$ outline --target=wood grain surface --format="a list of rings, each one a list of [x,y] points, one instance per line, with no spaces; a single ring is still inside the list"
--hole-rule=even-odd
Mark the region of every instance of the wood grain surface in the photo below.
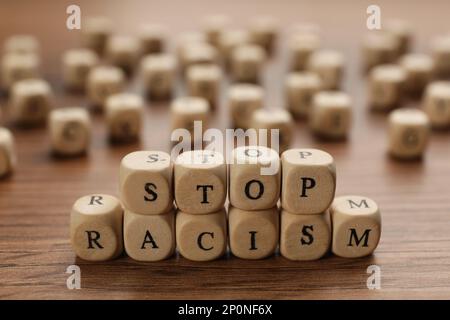
[[[295,22],[310,22],[320,24],[324,47],[338,49],[345,53],[347,64],[344,87],[354,98],[354,121],[350,138],[345,142],[327,143],[314,139],[304,122],[297,123],[294,146],[323,148],[334,156],[337,164],[337,194],[363,194],[377,201],[382,211],[383,227],[381,242],[373,256],[360,259],[345,259],[332,256],[314,262],[292,262],[278,256],[259,261],[244,261],[231,256],[209,263],[195,263],[180,257],[157,263],[140,263],[125,257],[106,263],[89,263],[76,258],[69,243],[69,215],[72,204],[80,196],[91,193],[109,193],[117,195],[119,161],[126,153],[141,149],[157,149],[170,151],[168,105],[147,105],[144,131],[140,143],[124,146],[110,145],[106,138],[105,124],[101,116],[95,116],[93,140],[88,157],[62,160],[51,157],[46,129],[22,130],[11,126],[6,116],[1,119],[1,124],[13,129],[16,140],[19,162],[16,174],[0,182],[0,299],[179,299],[193,298],[280,299],[450,298],[450,132],[433,132],[428,151],[422,161],[397,162],[387,156],[386,116],[367,112],[365,82],[360,70],[360,39],[367,30],[365,26],[367,1],[237,1],[76,1],[81,7],[83,16],[102,14],[113,18],[118,32],[132,33],[142,21],[152,21],[168,25],[174,38],[180,31],[199,29],[199,18],[209,13],[223,12],[232,16],[238,25],[245,26],[250,15],[267,13],[277,16],[285,30]],[[60,81],[60,57],[64,49],[79,46],[79,32],[65,29],[66,7],[71,1],[2,1],[0,5],[0,43],[9,35],[20,33],[33,33],[42,42],[43,74],[51,81],[58,96],[58,106],[87,105],[85,97],[65,94]],[[448,16],[450,5],[449,1],[372,1],[381,5],[383,18],[399,17],[410,20],[415,28],[414,50],[427,53],[431,35],[450,32]],[[286,55],[283,36],[279,43],[281,48],[269,64],[265,79],[268,108],[283,107],[283,81],[286,70]],[[81,267],[81,290],[67,290],[65,269],[74,263]],[[367,290],[367,267],[373,264],[381,266],[381,290]],[[223,102],[214,119],[214,127],[225,129],[230,118]],[[129,90],[138,90],[138,81],[132,81]],[[0,103],[3,110],[7,101],[3,96]]]

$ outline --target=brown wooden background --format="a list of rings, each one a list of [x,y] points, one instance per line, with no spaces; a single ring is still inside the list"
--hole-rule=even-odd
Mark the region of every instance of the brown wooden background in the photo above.
[[[365,31],[366,7],[374,2],[381,5],[383,18],[396,17],[408,19],[416,26],[415,50],[427,52],[430,37],[435,34],[450,32],[448,17],[450,3],[443,1],[286,1],[229,0],[224,1],[76,1],[81,7],[83,16],[102,14],[114,18],[118,32],[133,32],[141,21],[152,21],[169,25],[173,37],[181,31],[198,29],[199,18],[209,13],[225,13],[231,15],[238,25],[244,26],[249,16],[268,13],[277,16],[286,30],[294,22],[312,22],[321,25],[324,47],[342,50],[346,54],[347,66],[344,88],[354,97],[354,123],[350,139],[340,143],[326,143],[315,140],[302,122],[297,124],[295,146],[322,148],[332,154],[337,161],[338,179],[337,194],[357,193],[371,197],[379,203],[383,217],[383,230],[381,242],[374,256],[351,260],[331,256],[315,262],[291,262],[279,256],[259,261],[246,261],[231,257],[208,263],[194,263],[180,257],[157,263],[139,263],[125,257],[107,263],[87,263],[76,259],[69,243],[69,214],[72,203],[82,195],[101,192],[117,194],[118,168],[120,159],[128,152],[140,149],[159,149],[169,151],[169,117],[166,105],[149,105],[145,118],[145,129],[140,144],[125,146],[112,146],[107,142],[105,127],[100,116],[95,119],[94,139],[88,157],[69,160],[57,160],[51,157],[45,129],[19,130],[14,128],[20,165],[14,175],[0,182],[0,298],[126,299],[223,298],[338,298],[450,298],[450,132],[434,132],[425,158],[418,162],[397,162],[386,156],[386,116],[368,113],[365,98],[365,84],[360,72],[360,40]],[[65,95],[59,80],[60,56],[63,49],[79,46],[79,32],[65,30],[66,8],[73,1],[0,1],[0,42],[14,33],[33,33],[42,41],[45,77],[54,83],[59,105],[87,105],[83,97]],[[282,85],[286,61],[285,53],[282,49],[267,70],[265,85],[268,90],[267,108],[283,107]],[[78,264],[82,271],[82,290],[67,290],[65,269],[72,264]],[[366,289],[366,268],[372,264],[380,265],[382,272],[382,290]],[[223,104],[215,119],[215,127],[227,128],[229,116]],[[3,108],[6,102],[2,97],[0,103]],[[1,125],[10,126],[5,118]]]

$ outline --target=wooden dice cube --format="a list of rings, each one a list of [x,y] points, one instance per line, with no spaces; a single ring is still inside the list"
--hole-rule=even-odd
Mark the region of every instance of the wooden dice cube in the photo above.
[[[66,87],[70,90],[83,92],[86,88],[87,78],[90,70],[98,64],[98,56],[93,50],[82,48],[84,49],[72,49],[65,52],[63,56],[63,80]]]
[[[17,82],[21,80],[33,78],[37,78],[39,74],[40,59],[36,54],[32,53],[26,53],[28,54],[20,53],[10,53],[4,55],[2,59],[1,71],[1,75],[2,85],[7,91]]]
[[[205,99],[197,97],[182,97],[176,99],[172,101],[171,106],[172,130],[181,129],[187,129],[193,139],[195,124],[196,122],[200,124],[203,128],[207,128],[208,126],[210,115],[210,107],[208,103]]]
[[[149,24],[147,23],[141,26],[139,34],[141,53],[145,55],[154,54],[160,54],[164,52],[166,48],[167,35],[167,31],[165,27],[161,25],[153,24]]]
[[[30,53],[39,54],[40,49],[40,45],[38,40],[35,36],[26,34],[18,34],[9,37],[5,40],[3,48],[3,53]]]
[[[446,129],[450,128],[450,81],[436,81],[429,84],[426,89],[424,97],[423,105],[424,109],[428,116],[432,126],[435,129]]]
[[[224,60],[226,67],[231,67],[231,59],[232,53],[234,49],[240,46],[251,43],[250,38],[249,32],[247,30],[235,28],[224,30],[221,34],[219,38],[219,48],[221,55]]]
[[[399,50],[398,43],[393,35],[387,32],[383,32],[371,32],[367,34],[363,40],[362,46],[363,70],[368,71],[374,67],[380,65],[394,63],[399,55]]]
[[[175,161],[174,176],[174,181],[175,199],[178,209],[186,213],[195,214],[203,214],[215,212],[221,209],[224,205],[227,193],[227,167],[223,155],[217,152],[206,150],[195,150],[193,151],[186,151],[179,155]]]
[[[190,66],[202,65],[207,64],[205,65],[218,64],[218,53],[216,48],[210,44],[205,42],[194,42],[196,41],[185,44],[180,54],[181,54],[180,59],[181,66],[184,71],[188,70]]]
[[[334,91],[323,91],[316,94],[313,99],[313,106],[309,121],[309,125],[315,134],[321,137],[329,139],[342,139],[347,137],[351,122],[351,108],[352,102],[350,96],[344,92]]]
[[[436,37],[432,39],[431,45],[432,55],[434,61],[435,69],[435,74],[437,77],[444,78],[450,76],[450,35],[442,35]]]
[[[204,18],[203,23],[203,29],[206,36],[208,42],[218,48],[220,38],[222,33],[229,27],[231,23],[231,19],[229,16],[221,14],[213,14],[215,15],[210,15]]]
[[[217,259],[225,254],[227,246],[227,230],[226,213],[224,209],[219,210],[221,211],[204,215],[200,215],[190,214],[178,211],[176,218],[176,240],[179,253],[185,258],[194,261],[209,261]]]
[[[255,44],[260,46],[265,49],[266,53],[269,54],[273,52],[275,48],[278,32],[278,24],[275,18],[271,16],[260,16],[256,17],[250,21],[249,31],[250,37],[250,41]]]
[[[206,36],[204,33],[196,31],[186,31],[181,33],[177,38],[176,43],[177,41],[176,48],[176,53],[178,61],[183,69],[184,71],[185,66],[185,62],[186,54],[190,47],[199,44],[199,45],[208,44]],[[217,49],[215,52],[217,53]]]
[[[415,97],[420,97],[422,94],[427,84],[431,81],[433,76],[434,64],[432,59],[429,55],[414,53],[404,55],[401,59],[400,62],[401,67],[405,70],[406,74],[404,89],[410,96]]]
[[[8,129],[0,127],[0,178],[4,177],[11,173],[14,169],[16,165],[17,159],[16,161],[16,156],[14,143],[14,139],[12,133]]]
[[[309,60],[307,69],[312,72],[316,73],[320,76],[322,85],[321,89],[326,90],[335,90],[340,88],[344,72],[344,57],[340,52],[332,50],[318,50],[312,54]]]
[[[311,56],[315,51],[319,49],[320,45],[320,40],[319,36],[313,33],[309,32],[300,32],[292,35],[289,39],[288,48],[289,52],[290,66],[291,71],[302,71],[306,70],[308,62]]]
[[[228,103],[230,111],[233,124],[235,128],[239,128],[246,129],[251,127],[251,121],[254,110],[255,111],[262,108],[264,100],[264,93],[263,88],[257,85],[249,84],[237,84],[230,86],[228,93]]]
[[[331,223],[328,210],[322,213],[315,215],[308,215],[294,214],[282,209],[281,215],[280,248],[280,252],[282,256],[290,260],[303,261],[315,260],[319,259],[328,253],[331,243]]]
[[[120,165],[119,184],[121,200],[125,208],[137,214],[156,215],[166,213],[172,209],[173,205],[173,192],[172,188],[173,166],[169,154],[159,151],[139,151],[130,153],[123,158]]]
[[[106,49],[106,53],[108,61],[112,64],[116,66],[121,68],[126,74],[130,74],[133,70],[140,55],[140,44],[138,39],[134,37],[130,36],[117,35],[109,38]]]
[[[137,214],[125,209],[124,216],[124,245],[127,255],[133,259],[139,261],[160,261],[168,258],[173,255],[176,246],[175,239],[175,211],[173,210],[161,215],[145,215]]]
[[[383,28],[386,32],[392,35],[397,43],[398,53],[402,55],[407,53],[411,47],[413,35],[412,28],[411,24],[407,20],[394,19],[393,20],[389,20],[384,23]]]
[[[294,125],[292,117],[289,112],[284,109],[275,109],[271,110],[265,109],[257,109],[252,116],[252,127],[257,130],[258,138],[258,145],[269,147],[281,153],[287,149],[291,144],[293,137],[293,125]],[[274,129],[278,129],[278,139],[275,135]]]
[[[39,79],[26,79],[18,82],[13,86],[10,98],[10,115],[14,122],[20,125],[29,126],[45,124],[48,114],[54,105],[54,98],[52,90],[49,84],[45,80]]]
[[[220,68],[216,65],[208,64],[210,65],[197,65],[190,67],[187,71],[187,90],[189,95],[195,97],[199,97],[203,98],[208,101],[211,109],[215,109],[216,105],[217,105],[220,92],[222,76],[222,72]]]
[[[244,46],[239,46],[233,50],[231,58],[231,69],[233,80],[237,82],[250,83],[260,83],[264,64],[266,59],[266,54],[264,50],[261,46],[257,45],[242,45]]]
[[[51,111],[48,122],[49,128],[51,146],[54,153],[58,155],[70,156],[82,154],[86,152],[89,146],[91,139],[91,123],[89,115],[87,111],[80,107],[66,107],[68,108],[55,109]]]
[[[320,77],[316,73],[308,72],[298,72],[294,73],[290,73],[287,78],[285,84],[285,98],[288,109],[295,118],[303,118],[308,117],[312,106],[313,97],[320,89],[322,85]]]
[[[281,157],[282,169],[281,207],[293,214],[321,214],[328,209],[334,198],[336,186],[336,171],[333,157],[329,154],[323,151],[316,149],[291,149],[284,152]]]
[[[428,117],[423,111],[410,108],[402,108],[392,112],[389,117],[389,153],[395,157],[405,159],[417,158],[421,157],[427,145],[430,133],[430,125]]]
[[[143,114],[143,109],[144,105],[143,100],[140,95],[128,93],[119,93],[109,96],[106,102],[106,119],[108,128],[109,136],[112,141],[125,142],[139,140],[142,125],[141,125]]]
[[[74,204],[72,208],[70,220],[70,238],[73,249],[77,256],[84,260],[93,261],[105,261],[113,259],[120,255],[123,250],[123,239],[122,235],[123,217],[123,211],[120,203],[118,199],[112,196],[104,194],[96,194],[94,195],[89,195],[79,198]]]
[[[245,146],[236,148],[232,152],[231,162],[229,166],[229,200],[231,205],[242,210],[261,210],[273,208],[277,203],[280,195],[281,171],[279,156],[275,150],[260,146]]]
[[[94,106],[102,110],[104,109],[106,100],[109,96],[123,91],[125,86],[125,75],[121,69],[117,67],[111,66],[96,66],[89,72],[87,82],[87,90],[88,96]]]
[[[372,200],[366,197],[350,195],[338,197],[334,200],[330,210],[332,225],[332,252],[340,257],[351,258],[356,258],[370,255],[376,248],[379,242],[381,234],[381,215],[377,204]]]
[[[243,259],[260,259],[265,258],[274,254],[279,242],[279,213],[277,207],[265,210],[255,211],[249,211],[243,210],[230,206],[228,216],[229,243],[232,254]]]
[[[174,57],[167,54],[152,54],[143,58],[141,64],[141,72],[143,80],[145,93],[151,100],[158,100],[169,99],[172,95],[175,86],[176,64]]]
[[[401,105],[404,97],[404,87],[406,79],[406,72],[400,66],[387,64],[385,65],[380,65],[372,69],[369,80],[368,96],[369,104],[373,110],[382,111],[388,111]]]
[[[107,42],[109,38],[112,33],[112,21],[106,17],[98,16],[93,17],[89,17],[83,22],[83,26],[81,30],[82,34],[82,38],[84,46],[95,51],[97,54],[102,55],[106,48]]]

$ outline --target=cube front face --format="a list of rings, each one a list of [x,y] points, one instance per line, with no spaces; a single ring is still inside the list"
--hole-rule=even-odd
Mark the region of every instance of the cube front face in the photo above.
[[[232,207],[230,207],[228,215],[229,235],[229,240],[231,252],[236,256],[243,259],[261,259],[273,255],[278,245],[279,237],[279,213],[277,207],[266,210],[254,211],[247,211]]]
[[[140,135],[143,110],[143,100],[139,95],[123,93],[110,96],[106,101],[106,118],[108,126],[109,134],[111,140],[120,142],[137,140]]]
[[[85,89],[88,75],[91,69],[97,65],[99,60],[97,54],[93,51],[84,47],[83,49],[73,49],[66,51],[63,57],[63,72],[62,70],[63,81],[67,89],[72,90],[79,91],[83,92]]]
[[[283,169],[281,200],[281,206],[286,210],[292,213],[305,214],[320,214],[327,210],[334,197],[336,185],[336,177],[334,161],[331,155],[323,151],[315,149],[292,149],[283,153],[281,158]]]
[[[92,69],[88,75],[87,84],[87,88],[88,96],[94,106],[98,107],[102,110],[104,109],[107,98],[112,95],[121,92],[125,86],[125,76],[122,70],[117,67],[112,67],[100,66]]]
[[[152,215],[159,214],[163,214],[169,211],[173,205],[172,178],[173,165],[168,154],[160,151],[137,151],[129,154],[122,159],[120,170],[120,190],[121,198],[126,208],[134,213]]]
[[[8,129],[0,127],[0,178],[7,175],[14,169],[16,160],[14,144],[14,140],[12,134]]]
[[[314,215],[304,215],[294,214],[282,209],[281,216],[281,224],[280,251],[281,255],[290,260],[303,261],[317,260],[327,254],[329,250],[331,242],[331,223],[328,210],[320,214]]]
[[[85,196],[76,201],[72,209],[70,226],[71,242],[75,252],[80,258],[90,261],[104,261],[112,259],[116,257],[122,252],[123,248],[122,226],[123,214],[122,208],[119,200],[111,196],[102,194]]]
[[[230,172],[229,193],[229,199],[232,206],[245,210],[260,210],[269,209],[275,206],[278,200],[280,192],[280,187],[281,169],[278,155],[274,150],[263,147],[255,146],[240,147],[233,150],[232,158],[232,162],[229,167]]]
[[[342,196],[335,199],[330,209],[333,228],[333,232],[332,249],[333,253],[339,256],[349,258],[355,258],[370,255],[376,248],[379,242],[381,234],[381,216],[377,204],[372,200],[368,198],[359,196]]]
[[[194,215],[178,211],[176,218],[176,239],[179,253],[187,259],[195,261],[209,261],[217,259],[225,254],[227,246],[227,237],[226,214],[224,209],[217,212],[204,215]]]
[[[219,152],[197,150],[195,151],[187,151],[178,156],[175,163],[174,177],[175,185],[175,198],[177,206],[182,212],[193,214],[204,214],[220,210],[224,205],[227,192],[227,168],[224,158]]]
[[[133,259],[139,261],[160,261],[168,258],[173,255],[175,248],[175,211],[172,210],[163,215],[142,215],[134,213],[125,209],[124,216],[124,244],[126,253]]]
[[[406,75],[405,71],[396,65],[387,64],[389,65],[381,65],[374,68],[371,72],[369,80],[369,102],[372,108],[372,109],[382,111],[390,110],[400,105],[404,96],[404,88],[406,79]]]
[[[257,85],[249,84],[237,84],[232,86],[229,90],[228,97],[229,103],[229,107],[233,124],[237,128],[247,129],[251,126],[251,122],[252,114],[257,110],[262,108],[264,95],[262,87]]]
[[[439,82],[434,82],[428,85],[425,93],[424,104],[424,108],[430,120],[432,127],[437,129],[441,129],[450,128],[450,81],[437,81]]]
[[[316,74],[311,72],[301,72],[297,73],[291,73],[286,82],[286,93],[287,107],[294,117],[301,118],[307,117],[310,113],[312,105],[313,97],[321,88],[321,81],[320,77]]]

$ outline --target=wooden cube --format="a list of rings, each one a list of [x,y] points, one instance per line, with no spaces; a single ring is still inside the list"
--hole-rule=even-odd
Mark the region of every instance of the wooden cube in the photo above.
[[[0,178],[4,177],[11,173],[14,169],[16,165],[17,160],[16,159],[16,154],[15,149],[14,138],[12,134],[8,129],[0,127]]]
[[[218,53],[216,48],[210,44],[205,42],[193,42],[185,45],[184,48],[181,52],[180,63],[183,71],[188,70],[190,66],[202,65],[206,64],[207,65],[218,64]]]
[[[280,252],[282,256],[290,260],[301,261],[307,261],[319,259],[328,253],[331,243],[331,223],[328,210],[322,213],[315,215],[310,215],[294,214],[282,209],[281,216],[280,247]]]
[[[202,45],[206,43],[208,44],[206,36],[204,33],[196,31],[188,31],[186,32],[182,32],[177,38],[176,43],[177,41],[176,50],[177,58],[182,68],[184,68],[184,59],[187,51],[189,47],[198,44]]]
[[[356,258],[370,255],[376,248],[379,242],[381,234],[381,215],[378,207],[375,201],[363,196],[350,195],[338,197],[334,200],[330,210],[332,225],[332,252],[336,255],[347,258]]]
[[[417,158],[421,157],[424,152],[428,142],[430,133],[430,125],[428,117],[423,111],[417,109],[407,108],[403,108],[393,111],[389,116],[389,153],[395,157],[405,159]]]
[[[231,66],[231,61],[232,51],[239,46],[251,43],[250,42],[250,36],[247,30],[233,28],[231,29],[224,30],[221,34],[219,38],[219,48],[221,55],[224,60],[226,66],[229,67]]]
[[[130,74],[133,70],[141,54],[140,49],[140,44],[138,39],[134,37],[130,36],[117,35],[109,38],[107,44],[106,51],[107,59],[111,64],[121,68],[126,74]]]
[[[287,149],[288,149],[291,144],[293,137],[293,127],[294,125],[292,117],[289,112],[284,109],[257,109],[252,116],[252,127],[256,129],[258,134],[258,145],[269,147],[281,153]],[[278,129],[278,140],[275,135],[273,129]],[[266,129],[264,131],[260,129]]]
[[[308,117],[312,106],[313,97],[320,89],[322,85],[321,82],[321,78],[315,73],[309,72],[300,72],[290,73],[287,78],[285,84],[285,92],[287,108],[295,118],[303,118]]]
[[[271,16],[260,16],[256,17],[250,21],[249,31],[250,37],[250,41],[255,44],[260,46],[265,49],[266,53],[269,54],[273,52],[275,48],[278,32],[279,27],[277,22],[275,18]]]
[[[140,29],[139,37],[140,41],[141,53],[145,55],[154,54],[160,54],[164,52],[166,48],[167,36],[167,31],[165,27],[161,25],[154,24],[150,24],[146,23],[146,24],[142,25]]]
[[[386,21],[383,25],[383,30],[384,30],[393,36],[397,43],[398,53],[402,55],[407,53],[411,47],[413,35],[412,28],[411,24],[405,20],[393,19],[395,20],[390,20]]]
[[[65,52],[63,56],[63,70],[62,74],[64,83],[66,87],[70,90],[79,91],[83,92],[86,88],[87,78],[90,70],[98,64],[98,55],[93,51],[89,49],[81,48],[83,49],[71,49]]]
[[[228,216],[229,243],[232,254],[239,258],[246,259],[262,259],[274,254],[279,242],[279,213],[277,207],[265,210],[255,211],[249,211],[243,210],[230,206]]]
[[[203,23],[203,29],[205,34],[208,42],[218,48],[221,34],[229,27],[231,23],[231,19],[229,16],[221,14],[213,14],[215,15],[210,15],[204,18]]]
[[[228,103],[230,111],[233,124],[235,128],[239,128],[246,129],[251,127],[251,121],[253,112],[263,107],[264,97],[264,93],[263,88],[257,85],[251,84],[236,84],[231,86],[228,92]]]
[[[273,208],[277,203],[280,195],[281,173],[281,167],[278,153],[274,150],[260,146],[244,146],[236,148],[232,151],[232,155],[231,162],[229,166],[229,200],[231,205],[242,210],[261,210]]]
[[[405,84],[404,89],[409,95],[414,97],[421,96],[427,84],[431,81],[433,76],[434,64],[432,58],[428,55],[416,53],[405,54],[401,59],[400,62],[401,67],[405,70],[406,74]]]
[[[139,261],[160,261],[171,257],[174,253],[176,247],[175,236],[175,211],[173,210],[161,215],[147,215],[137,214],[125,209],[124,214],[124,245],[127,255],[133,259]]]
[[[172,101],[171,106],[172,129],[184,129],[188,130],[192,138],[194,134],[194,125],[196,121],[200,122],[203,128],[207,128],[209,123],[210,113],[210,108],[208,103],[205,99],[197,97],[180,97]]]
[[[293,214],[321,214],[328,209],[334,198],[336,186],[336,170],[334,160],[332,156],[326,152],[316,149],[291,149],[284,152],[281,156],[282,168],[281,207]]]
[[[135,141],[139,139],[142,125],[141,124],[143,116],[143,110],[144,106],[143,99],[138,94],[124,93],[120,93],[109,96],[106,102],[106,118],[109,136],[112,141],[124,142]]]
[[[120,165],[119,184],[121,200],[125,208],[137,214],[153,215],[164,214],[170,211],[173,206],[173,192],[172,188],[173,166],[169,154],[159,151],[139,151],[130,153],[123,158]]]
[[[70,238],[73,249],[77,256],[84,260],[93,261],[105,261],[113,259],[120,255],[123,250],[122,224],[123,218],[123,211],[120,203],[118,199],[112,196],[104,194],[94,194],[81,197],[73,205],[70,218]]]
[[[3,73],[1,74],[2,86],[8,91],[17,81],[33,78],[37,78],[39,75],[40,58],[35,54],[33,53],[24,54],[20,53],[10,53],[4,55],[2,59],[1,72]]]
[[[381,32],[371,32],[367,34],[363,41],[362,47],[363,65],[363,70],[368,71],[374,67],[380,65],[394,63],[399,55],[399,50],[398,43],[393,35],[389,33],[379,31]]]
[[[5,40],[3,48],[3,53],[28,53],[39,54],[40,49],[40,45],[38,40],[35,36],[27,34],[18,34],[9,37]]]
[[[429,84],[426,88],[423,104],[424,105],[424,109],[428,116],[430,121],[433,128],[438,129],[446,129],[450,128],[450,81],[436,81]]]
[[[103,55],[106,48],[107,42],[109,38],[112,33],[112,21],[105,17],[99,16],[94,17],[89,17],[83,22],[83,26],[81,29],[82,34],[82,38],[84,46],[95,51],[98,55]]]
[[[101,110],[105,108],[106,99],[111,95],[122,92],[125,87],[125,75],[121,69],[117,67],[111,66],[98,66],[93,68],[92,68],[88,75],[87,82],[87,90],[88,96],[93,105]]]
[[[227,230],[226,213],[224,209],[219,210],[221,211],[204,215],[200,215],[190,214],[178,211],[176,218],[176,240],[179,253],[185,258],[194,261],[209,261],[217,259],[225,254],[227,247]]]
[[[292,35],[289,39],[288,48],[289,52],[290,66],[291,71],[305,71],[309,60],[312,54],[319,49],[320,45],[320,40],[319,36],[313,33],[309,32],[300,32]]]
[[[335,90],[340,88],[344,72],[344,57],[340,52],[332,50],[318,50],[312,54],[308,62],[308,70],[316,73],[320,76],[322,85],[321,89],[326,90]]]
[[[450,35],[443,36],[438,36],[432,39],[431,45],[432,55],[434,61],[435,69],[435,73],[437,77],[444,78],[450,76]]]
[[[262,73],[264,65],[266,58],[266,54],[264,50],[261,46],[257,45],[242,45],[244,46],[239,46],[233,50],[231,60],[231,69],[233,80],[237,82],[249,83],[253,83],[257,84],[261,82]]]
[[[40,125],[45,124],[49,112],[54,106],[54,96],[51,87],[45,80],[39,79],[26,79],[16,82],[13,87],[10,98],[10,115],[14,122],[20,125],[29,126]]]
[[[52,149],[55,154],[69,156],[82,154],[86,152],[89,146],[91,139],[91,123],[89,115],[87,111],[80,107],[67,107],[65,108],[55,109],[51,111],[48,122],[49,128],[50,140]]]
[[[227,193],[227,167],[223,155],[217,152],[206,150],[195,150],[193,151],[186,151],[179,155],[175,161],[174,174],[174,181],[175,199],[178,209],[186,213],[195,214],[201,214],[212,213],[220,210],[224,205]]]
[[[172,93],[175,87],[176,66],[176,62],[173,56],[166,54],[152,54],[143,58],[141,64],[141,72],[143,80],[144,89],[148,97],[153,100],[164,100],[172,97]]]
[[[187,90],[189,95],[195,97],[199,97],[203,98],[208,101],[210,108],[214,110],[218,102],[221,86],[222,77],[222,73],[221,69],[217,65],[209,64],[203,65],[195,65],[188,68],[187,73]]]
[[[343,92],[337,91],[323,91],[316,94],[313,99],[313,106],[309,121],[309,125],[315,134],[321,137],[329,139],[342,139],[347,137],[351,125],[352,101],[349,95]]]
[[[385,65],[380,65],[372,69],[369,80],[368,96],[369,104],[373,110],[382,111],[388,111],[400,106],[402,104],[404,96],[404,89],[406,78],[406,72],[400,66],[387,64]]]

